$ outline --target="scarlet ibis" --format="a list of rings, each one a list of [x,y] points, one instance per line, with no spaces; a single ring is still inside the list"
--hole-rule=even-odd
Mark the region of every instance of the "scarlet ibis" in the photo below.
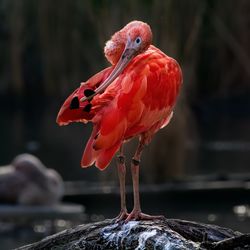
[[[150,219],[157,219],[161,216],[153,216],[142,213],[140,204],[139,193],[139,165],[142,152],[145,145],[149,144],[154,134],[169,123],[173,114],[173,110],[182,82],[182,74],[181,69],[176,61],[151,44],[152,40],[152,33],[149,25],[140,21],[132,21],[112,36],[105,46],[104,53],[111,66],[103,70],[84,82],[66,99],[59,112],[57,119],[58,125],[65,125],[71,122],[93,122],[93,129],[82,157],[81,164],[83,168],[94,165],[103,171],[109,164],[115,153],[119,151],[117,159],[117,165],[120,184],[121,206],[121,211],[117,218],[117,221],[125,220],[126,223],[131,220]],[[136,137],[139,139],[139,143],[131,163],[131,168],[133,187],[134,203],[134,207],[131,213],[127,213],[125,193],[125,176],[126,172],[125,159],[123,152],[123,144],[131,139]]]

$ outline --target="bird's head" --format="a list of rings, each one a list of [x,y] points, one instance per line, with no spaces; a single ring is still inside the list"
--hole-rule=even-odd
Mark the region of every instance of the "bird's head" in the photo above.
[[[152,41],[152,33],[149,25],[143,22],[139,21],[132,21],[119,31],[114,34],[109,41],[108,40],[104,49],[104,53],[108,61],[112,64],[117,64],[123,55],[124,59],[122,60],[130,59],[143,52],[148,48]]]
[[[114,34],[111,38],[106,44],[104,49],[104,53],[107,59],[111,64],[115,65],[113,70],[110,74],[108,78],[99,86],[91,96],[81,98],[81,101],[89,100],[93,98],[97,94],[103,92],[123,71],[132,59],[139,54],[147,50],[150,45],[152,41],[152,34],[151,29],[149,25],[143,22],[139,21],[132,21],[119,31]]]

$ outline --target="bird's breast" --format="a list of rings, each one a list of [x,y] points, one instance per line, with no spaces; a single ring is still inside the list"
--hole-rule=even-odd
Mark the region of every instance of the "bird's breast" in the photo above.
[[[104,103],[103,109],[101,109],[100,115],[98,120],[103,121],[105,116],[118,116],[126,120],[126,129],[124,130],[139,132],[150,127],[161,120],[166,118],[171,113],[177,97],[182,79],[180,67],[175,60],[167,56],[163,52],[152,46],[150,46],[149,50],[133,59],[121,75],[107,88],[103,94],[98,97],[100,106]],[[116,124],[113,121],[108,124],[115,128]]]

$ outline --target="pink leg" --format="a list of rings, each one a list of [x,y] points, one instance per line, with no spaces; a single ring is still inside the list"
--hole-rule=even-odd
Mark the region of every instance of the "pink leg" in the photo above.
[[[125,222],[127,222],[133,220],[148,220],[161,219],[165,217],[163,216],[153,216],[142,213],[141,209],[139,193],[139,166],[141,154],[143,150],[144,146],[144,141],[142,140],[140,140],[138,147],[134,156],[132,160],[131,167],[132,178],[133,184],[134,205],[134,207],[132,211],[126,219]]]
[[[122,146],[121,145],[119,156],[118,154],[117,163],[117,167],[119,179],[120,184],[120,188],[121,206],[121,210],[119,214],[116,218],[117,223],[118,222],[126,219],[128,215],[126,205],[126,198],[125,185],[126,169],[125,162],[125,158],[123,154]]]

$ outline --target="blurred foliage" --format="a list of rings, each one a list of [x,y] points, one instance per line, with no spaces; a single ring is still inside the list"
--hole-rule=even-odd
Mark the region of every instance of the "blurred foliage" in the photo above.
[[[31,96],[36,93],[57,97],[65,96],[70,89],[74,89],[80,81],[84,80],[107,65],[102,53],[102,49],[106,40],[116,31],[130,21],[135,19],[144,20],[151,25],[154,35],[154,43],[168,54],[178,59],[183,66],[185,83],[190,102],[195,103],[201,99],[213,95],[218,95],[222,96],[249,91],[250,67],[250,45],[249,20],[250,2],[246,0],[222,0],[218,1],[214,0],[141,0],[135,1],[95,0],[91,1],[73,0],[36,0],[0,0],[0,47],[1,51],[0,74],[0,95],[8,93],[19,95]]]
[[[55,117],[61,103],[79,84],[108,65],[103,53],[104,45],[111,35],[133,19],[141,20],[150,24],[154,36],[153,43],[169,55],[177,59],[181,65],[184,76],[184,83],[173,120],[168,127],[157,134],[150,147],[145,150],[143,165],[145,165],[145,179],[165,180],[169,176],[180,176],[186,173],[200,173],[194,169],[199,167],[201,172],[232,171],[248,171],[245,162],[249,161],[248,153],[240,155],[224,153],[219,156],[212,152],[213,158],[197,151],[202,149],[202,140],[249,141],[250,73],[250,0],[120,0],[59,0],[0,0],[0,49],[1,53],[0,68],[0,108],[3,115],[0,126],[1,138],[5,142],[2,146],[2,161],[6,161],[22,151],[27,151],[28,145],[39,144],[31,153],[35,152],[50,164],[58,167],[67,179],[81,178],[82,169],[76,167],[71,169],[67,166],[78,165],[83,146],[87,139],[90,127],[79,127],[75,125],[59,129],[55,123]],[[134,151],[129,146],[128,151]]]

